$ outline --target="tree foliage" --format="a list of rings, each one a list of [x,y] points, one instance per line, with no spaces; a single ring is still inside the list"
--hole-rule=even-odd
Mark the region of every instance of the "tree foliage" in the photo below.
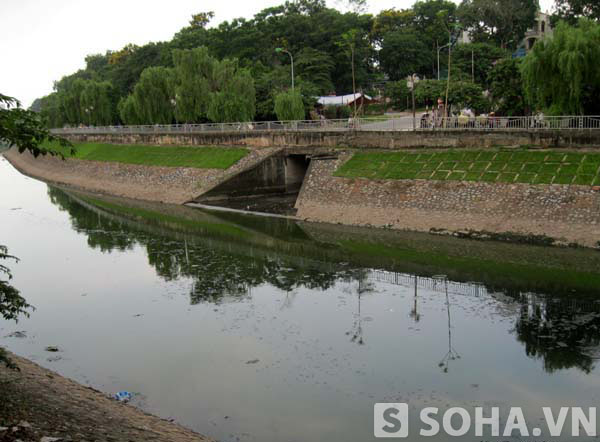
[[[600,70],[596,67],[600,58],[600,24],[588,19],[581,19],[575,28],[563,22],[558,25],[554,32],[553,38],[539,41],[524,59],[522,67],[525,93],[530,104],[534,107],[552,114],[573,115],[588,114],[600,112],[598,101],[600,94]]]
[[[458,11],[459,18],[464,28],[469,30],[472,38],[475,42],[493,43],[503,48],[515,49],[523,38],[528,28],[532,27],[539,7],[538,0],[463,0]]]
[[[68,141],[62,138],[52,135],[48,129],[40,114],[32,111],[23,109],[20,105],[19,101],[14,98],[0,94],[0,143],[8,144],[10,146],[16,146],[20,153],[27,151],[35,156],[49,154],[54,154],[54,152],[41,145],[45,140],[54,141],[65,147],[72,147]]]
[[[489,110],[489,101],[484,97],[482,87],[471,82],[457,81],[451,82],[448,92],[448,104],[457,110],[467,107],[472,109],[476,112],[483,112]],[[434,106],[439,98],[443,99],[446,91],[446,81],[442,80],[423,80],[415,84],[415,98],[419,106]]]
[[[427,47],[418,34],[410,32],[400,31],[393,31],[385,35],[379,55],[379,60],[384,71],[387,72],[391,80],[399,80],[415,73],[426,72],[430,65],[431,59],[431,55]]]
[[[279,93],[275,98],[274,110],[278,120],[283,121],[301,120],[305,119],[305,109],[301,94],[297,91],[288,90],[288,91]]]
[[[507,58],[499,61],[490,72],[488,77],[489,89],[494,109],[498,114],[508,116],[520,116],[526,114],[526,106],[524,97],[523,84],[520,68],[521,60],[513,58]]]
[[[555,15],[555,19],[560,19],[568,22],[571,24],[576,24],[579,18],[587,18],[596,20],[600,20],[600,3],[596,0],[555,0],[556,11]]]
[[[168,124],[172,123],[174,116],[174,106],[175,102],[173,73],[172,69],[161,67],[151,67],[144,70],[140,78],[133,91],[133,103],[137,119],[143,124]]]
[[[497,62],[509,56],[509,52],[495,45],[487,43],[473,43],[469,44],[462,44],[458,45],[452,49],[453,68],[454,72],[460,72],[463,78],[469,81],[472,81],[472,72],[474,69],[474,77],[475,83],[482,85],[484,87],[489,87],[488,77],[494,66]]]

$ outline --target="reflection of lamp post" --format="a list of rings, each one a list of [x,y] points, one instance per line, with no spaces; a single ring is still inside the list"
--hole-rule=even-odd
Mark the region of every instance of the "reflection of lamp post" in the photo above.
[[[294,62],[292,54],[288,51],[282,48],[275,48],[275,52],[280,53],[285,53],[289,55],[291,60],[291,67],[292,85],[292,92],[294,89]]]
[[[446,275],[436,275],[432,277],[436,282],[436,286],[438,281],[443,281],[445,286],[446,305],[447,309],[448,323],[448,351],[444,357],[438,365],[444,373],[448,372],[449,365],[449,361],[453,360],[460,359],[460,355],[456,351],[452,345],[451,325],[450,306],[448,290],[448,280]]]
[[[415,275],[414,278],[414,306],[412,310],[409,315],[409,316],[413,318],[415,322],[419,322],[421,317],[421,316],[418,312],[418,295],[417,286],[418,282],[417,279],[417,275]]]

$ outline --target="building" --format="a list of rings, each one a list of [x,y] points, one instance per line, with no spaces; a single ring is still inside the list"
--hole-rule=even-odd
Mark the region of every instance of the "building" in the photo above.
[[[356,106],[368,105],[373,102],[372,97],[362,93],[358,92],[355,94],[350,94],[339,96],[324,96],[318,97],[317,102],[318,106],[353,106],[356,99]]]

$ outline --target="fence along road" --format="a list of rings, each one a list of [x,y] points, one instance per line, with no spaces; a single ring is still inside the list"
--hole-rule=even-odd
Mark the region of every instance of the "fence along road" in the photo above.
[[[199,133],[285,131],[291,132],[298,131],[382,131],[393,132],[413,130],[413,116],[390,116],[388,117],[373,117],[330,120],[279,121],[193,124],[156,125],[68,127],[52,129],[52,133],[60,135],[79,134],[174,134]],[[421,131],[540,131],[548,130],[557,131],[590,130],[600,130],[600,116],[566,116],[492,117],[487,116],[471,117],[462,116],[443,118],[427,118],[427,114],[420,114],[416,117],[414,130]]]

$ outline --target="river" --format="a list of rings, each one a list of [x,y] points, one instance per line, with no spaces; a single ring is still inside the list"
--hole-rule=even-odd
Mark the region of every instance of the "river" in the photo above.
[[[11,265],[14,284],[37,310],[17,323],[0,322],[0,345],[43,366],[109,394],[125,389],[134,393],[132,404],[222,441],[298,442],[373,441],[373,407],[376,402],[409,403],[411,427],[418,427],[418,410],[427,406],[445,410],[451,407],[499,406],[503,420],[510,407],[522,407],[529,424],[540,424],[542,407],[593,406],[599,403],[600,305],[600,252],[490,243],[424,235],[323,226],[282,220],[122,202],[58,189],[20,174],[0,157],[0,204],[2,241],[21,262]],[[565,431],[560,441],[584,440]],[[422,440],[456,440],[442,434]],[[59,346],[59,353],[46,353],[46,346]],[[483,440],[470,433],[459,440]],[[24,331],[26,338],[10,337],[16,331]]]

